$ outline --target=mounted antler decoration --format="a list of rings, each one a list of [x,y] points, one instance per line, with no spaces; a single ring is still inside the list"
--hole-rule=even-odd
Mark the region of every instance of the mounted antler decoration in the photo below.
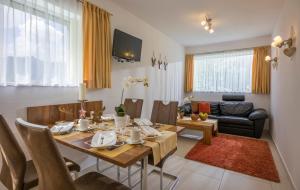
[[[163,62],[161,58],[161,53],[158,61],[159,69],[161,69],[161,64],[162,66]]]
[[[156,60],[157,60],[153,51],[153,55],[151,59],[152,66],[153,68],[156,64]]]
[[[163,65],[164,63],[164,70],[166,71],[167,70],[167,66],[168,64],[166,56],[165,55],[165,59]]]

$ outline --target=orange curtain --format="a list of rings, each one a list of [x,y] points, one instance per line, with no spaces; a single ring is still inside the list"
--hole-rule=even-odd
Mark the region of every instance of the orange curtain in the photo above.
[[[98,88],[111,88],[111,66],[112,58],[111,51],[112,53],[111,40],[111,35],[110,14],[104,10],[92,4],[85,1],[83,11],[83,28],[84,56],[83,79],[86,84],[87,88],[93,89]]]
[[[185,58],[185,92],[192,92],[193,90],[193,84],[194,68],[194,56],[192,55],[186,55]]]
[[[252,93],[257,94],[269,94],[270,92],[270,63],[269,63],[265,61],[265,57],[270,54],[270,46],[266,46],[264,47],[260,47],[254,48],[254,52],[252,70]]]

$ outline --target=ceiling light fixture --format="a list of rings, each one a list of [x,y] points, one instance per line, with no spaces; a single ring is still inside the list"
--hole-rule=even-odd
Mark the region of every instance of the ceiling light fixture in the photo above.
[[[207,17],[206,15],[205,20],[204,19],[201,23],[201,25],[205,27],[203,28],[211,34],[215,32],[214,31],[212,28],[212,19]]]

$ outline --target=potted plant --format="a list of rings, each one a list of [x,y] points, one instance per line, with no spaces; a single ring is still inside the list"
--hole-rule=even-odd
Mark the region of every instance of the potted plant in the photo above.
[[[125,127],[126,123],[127,122],[129,117],[126,116],[126,112],[125,107],[123,103],[124,93],[125,90],[128,89],[133,86],[142,82],[145,87],[149,87],[148,80],[145,76],[145,78],[138,78],[130,76],[126,78],[125,77],[123,84],[122,92],[121,96],[121,100],[120,105],[115,107],[116,114],[114,117],[115,123],[117,128],[121,128]]]

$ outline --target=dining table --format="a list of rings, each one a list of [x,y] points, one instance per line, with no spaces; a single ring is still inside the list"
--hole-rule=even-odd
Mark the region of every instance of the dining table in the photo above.
[[[95,129],[83,132],[76,130],[74,130],[70,133],[62,135],[53,135],[56,142],[89,155],[93,156],[97,158],[108,162],[120,167],[126,168],[131,166],[141,160],[141,181],[140,185],[142,190],[147,190],[148,170],[147,172],[148,166],[148,158],[152,152],[152,148],[143,144],[133,145],[125,143],[121,146],[113,149],[99,149],[91,147],[90,144],[91,140],[95,133],[102,130],[101,128],[93,128]],[[160,131],[169,131],[176,132],[176,126],[170,125],[160,125],[157,129]],[[114,128],[114,122],[103,122],[102,125],[110,126]]]
[[[141,161],[141,181],[140,185],[142,190],[147,190],[148,168],[148,158],[150,158],[149,162],[155,162],[154,165],[158,163],[165,156],[169,153],[177,149],[177,127],[172,125],[163,125],[157,124],[159,131],[169,131],[173,138],[169,138],[167,134],[165,139],[160,139],[160,142],[153,142],[145,140],[144,144],[132,145],[126,143],[118,148],[110,149],[102,149],[92,148],[90,144],[92,137],[99,131],[104,130],[100,127],[93,128],[92,130],[82,132],[73,129],[71,133],[61,135],[53,135],[53,137],[57,143],[62,144],[66,146],[97,158],[97,160],[104,160],[116,166],[125,168],[133,165],[140,161]],[[27,107],[27,121],[33,123],[41,125],[46,125],[50,128],[54,126],[58,122],[64,121],[71,122],[79,119],[78,114],[82,107],[81,103],[66,103],[62,104],[58,104]],[[85,102],[85,109],[88,114],[92,111],[100,113],[103,108],[103,102],[101,101],[91,101]],[[98,124],[101,125],[108,125],[114,129],[114,121],[106,121]],[[157,159],[160,155],[161,157]]]

